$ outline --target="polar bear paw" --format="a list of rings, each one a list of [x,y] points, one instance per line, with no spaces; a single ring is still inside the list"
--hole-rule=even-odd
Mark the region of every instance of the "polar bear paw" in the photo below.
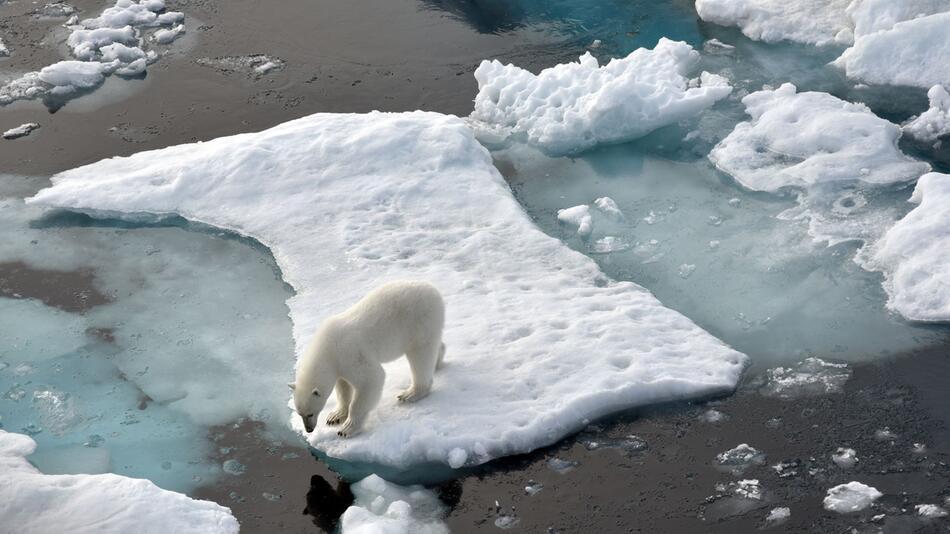
[[[428,395],[428,390],[423,391],[413,386],[405,390],[397,396],[397,401],[405,403],[418,401]]]
[[[328,416],[326,420],[326,424],[331,426],[340,424],[345,420],[347,416],[347,410],[338,409],[338,410],[331,412]]]
[[[354,436],[355,434],[359,433],[360,429],[358,424],[351,419],[347,419],[341,428],[337,432],[338,436],[345,438]]]

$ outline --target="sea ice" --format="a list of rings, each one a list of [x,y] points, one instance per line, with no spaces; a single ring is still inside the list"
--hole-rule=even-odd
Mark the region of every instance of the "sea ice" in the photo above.
[[[44,475],[25,459],[37,448],[35,442],[29,437],[0,430],[0,524],[15,527],[18,534],[42,534],[61,531],[80,533],[124,533],[131,532],[152,533],[237,534],[240,526],[228,509],[212,502],[191,499],[182,494],[161,489],[148,480],[128,478],[112,474],[82,475]]]
[[[10,56],[10,52],[8,48],[5,44],[1,38],[0,40],[0,57],[6,57]]]
[[[159,44],[169,44],[172,42],[185,32],[185,27],[183,24],[179,24],[168,29],[159,29],[152,36],[153,40]]]
[[[928,110],[903,125],[903,132],[916,139],[927,142],[932,142],[942,137],[950,135],[950,93],[941,85],[934,85],[928,92],[929,106]]]
[[[884,495],[876,489],[856,481],[853,481],[846,484],[842,484],[829,489],[826,496],[823,501],[823,505],[826,510],[842,513],[850,513],[860,511],[869,507],[876,500]]]
[[[593,228],[593,224],[588,205],[579,205],[569,208],[558,210],[557,217],[559,221],[572,225],[577,227],[577,232],[581,237],[585,237],[589,236]]]
[[[826,45],[840,43],[849,44],[851,37],[851,21],[845,12],[852,0],[696,0],[695,4],[699,16],[705,21],[724,26],[738,26],[747,37],[767,42],[786,40],[818,45]]]
[[[772,526],[781,524],[785,522],[790,518],[791,514],[790,508],[786,507],[776,507],[771,510],[765,519],[767,525]]]
[[[920,178],[910,200],[918,206],[895,224],[875,243],[859,256],[858,261],[865,268],[882,271],[885,277],[884,286],[889,298],[887,306],[907,319],[915,321],[950,321],[950,237],[950,174],[930,173]]]
[[[755,465],[760,465],[764,464],[766,457],[764,453],[747,444],[743,443],[727,451],[718,454],[716,458],[718,465],[730,471],[738,474]]]
[[[449,530],[442,520],[446,513],[446,508],[434,493],[420,486],[403,487],[388,482],[376,475],[371,475],[350,486],[356,501],[342,514],[341,521],[341,534],[448,534]]]
[[[762,390],[763,394],[789,400],[805,396],[822,395],[840,391],[852,374],[847,364],[828,362],[816,357],[809,357],[793,367],[778,367],[770,369],[766,372],[767,381]]]
[[[855,466],[858,461],[855,450],[850,448],[838,448],[836,453],[832,454],[832,461],[838,466],[843,469],[849,469]]]
[[[37,129],[40,127],[38,123],[25,123],[21,125],[5,131],[2,135],[4,139],[15,139],[29,135],[32,131]]]
[[[464,122],[454,117],[419,112],[399,114],[338,115],[316,114],[268,130],[107,160],[53,176],[54,185],[29,200],[106,216],[177,213],[197,221],[241,232],[268,246],[297,294],[288,301],[299,354],[323,317],[349,306],[373,287],[393,278],[422,277],[438,285],[447,301],[446,362],[429,397],[409,406],[396,403],[396,392],[408,384],[408,368],[402,360],[389,365],[383,400],[370,418],[365,433],[349,439],[338,438],[334,428],[321,426],[310,437],[311,444],[333,457],[406,467],[419,462],[448,463],[451,450],[463,449],[470,465],[543,446],[579,429],[584,422],[620,409],[666,400],[696,397],[733,389],[747,359],[657,301],[637,284],[607,280],[592,261],[536,229]]]
[[[867,83],[921,87],[926,89],[938,84],[950,87],[950,63],[946,59],[950,53],[950,9],[948,11],[897,23],[892,28],[872,33],[856,40],[854,46],[845,51],[834,63],[845,71],[847,76]]]
[[[803,188],[825,182],[858,181],[873,184],[887,184],[914,180],[929,170],[929,165],[912,159],[901,153],[896,144],[902,132],[898,126],[876,116],[863,104],[846,102],[826,93],[812,92],[798,93],[794,85],[786,83],[776,90],[765,89],[746,96],[742,101],[753,120],[741,123],[710,152],[709,159],[721,170],[731,175],[742,185],[752,190],[773,192],[785,187]]]
[[[919,504],[914,507],[919,516],[930,519],[945,517],[949,514],[945,509],[935,504]]]
[[[552,153],[578,153],[599,144],[617,143],[641,137],[659,128],[692,117],[728,95],[732,89],[726,79],[703,71],[698,81],[691,82],[686,76],[694,70],[700,54],[687,44],[661,38],[653,50],[638,49],[624,58],[614,59],[602,66],[589,52],[581,56],[578,62],[562,64],[543,70],[537,75],[513,65],[504,65],[496,60],[482,62],[475,72],[479,87],[470,119],[476,128],[487,130],[493,138],[511,136],[522,137]]]

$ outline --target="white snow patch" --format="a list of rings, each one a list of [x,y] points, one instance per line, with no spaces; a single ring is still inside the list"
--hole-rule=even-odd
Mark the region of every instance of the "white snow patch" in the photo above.
[[[442,520],[446,513],[446,508],[434,493],[419,486],[402,487],[388,482],[376,475],[371,475],[350,486],[356,500],[344,513],[341,518],[341,534],[448,534],[449,530]]]
[[[950,223],[950,174],[930,173],[920,177],[910,201],[919,205],[890,228],[883,237],[860,255],[858,261],[864,268],[882,271],[885,276],[884,287],[889,297],[887,306],[909,320],[934,322],[950,320]]]
[[[447,365],[439,372],[431,396],[407,407],[396,402],[396,393],[409,383],[408,368],[403,360],[387,366],[388,378],[382,400],[361,436],[341,440],[332,428],[320,427],[309,437],[312,445],[332,456],[405,467],[421,461],[448,463],[450,452],[458,448],[479,463],[553,443],[590,420],[620,409],[732,389],[747,360],[633,283],[608,281],[593,261],[538,230],[512,195],[488,154],[461,119],[432,113],[400,114],[312,115],[267,130],[106,160],[54,176],[53,185],[28,201],[106,214],[177,213],[190,219],[244,233],[269,247],[296,295],[288,301],[298,355],[324,317],[347,307],[384,281],[407,277],[428,279],[439,287],[447,301]]]
[[[783,187],[805,187],[821,183],[839,181],[860,181],[875,184],[887,184],[914,180],[930,169],[926,163],[916,161],[902,154],[896,144],[902,132],[898,126],[876,116],[863,104],[846,102],[826,93],[814,92],[798,93],[794,85],[786,83],[776,90],[762,90],[744,97],[742,101],[753,120],[741,123],[710,152],[709,159],[721,170],[731,175],[743,186],[757,191],[776,191]]]
[[[856,481],[853,481],[846,484],[842,484],[829,489],[826,496],[823,501],[823,505],[826,510],[842,513],[850,513],[860,511],[869,507],[872,503],[884,494],[872,487]]]
[[[590,53],[581,56],[578,62],[562,64],[543,70],[537,75],[513,65],[504,65],[496,60],[482,62],[475,72],[479,88],[471,118],[477,128],[485,128],[495,137],[506,134],[520,136],[552,153],[576,153],[600,144],[621,142],[643,136],[656,129],[696,115],[730,93],[732,88],[724,78],[703,71],[699,85],[692,84],[685,76],[694,69],[699,60],[699,53],[687,44],[662,38],[653,50],[639,48],[624,58],[614,59],[602,67]]]
[[[903,131],[912,137],[922,141],[930,142],[935,141],[939,138],[950,135],[950,93],[941,85],[934,85],[928,92],[929,106],[928,110],[906,123],[903,127]]]
[[[4,139],[15,139],[29,135],[34,130],[38,129],[41,126],[37,123],[25,123],[21,125],[5,131],[2,135]]]
[[[82,475],[43,475],[25,459],[36,449],[36,443],[29,437],[0,430],[0,524],[11,527],[19,534],[42,534],[50,532],[99,533],[116,533],[136,532],[157,534],[167,532],[203,534],[237,534],[239,526],[229,509],[209,501],[194,500],[182,494],[161,489],[148,480],[128,478],[112,474]]]

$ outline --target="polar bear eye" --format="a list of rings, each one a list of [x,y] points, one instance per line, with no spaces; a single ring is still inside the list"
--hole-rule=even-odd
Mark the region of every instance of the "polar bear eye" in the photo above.
[[[320,396],[320,392],[316,389],[315,388],[312,392],[312,393],[315,397],[319,397]]]

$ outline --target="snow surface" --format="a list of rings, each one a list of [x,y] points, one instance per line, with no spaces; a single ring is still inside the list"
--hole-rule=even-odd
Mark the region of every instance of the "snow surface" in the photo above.
[[[950,87],[950,63],[946,59],[950,54],[950,11],[896,23],[892,28],[869,34],[859,39],[835,61],[835,65],[843,69],[848,77],[873,84],[902,85],[929,88],[938,83]]]
[[[128,478],[112,474],[82,475],[43,475],[25,459],[36,449],[36,443],[29,437],[0,430],[0,525],[16,525],[17,534],[43,534],[67,530],[71,533],[124,534],[129,532],[163,534],[169,532],[184,534],[237,534],[239,526],[229,509],[209,501],[194,500],[182,494],[161,489],[148,480]]]
[[[787,40],[818,45],[826,45],[849,41],[851,21],[845,10],[852,0],[696,0],[695,4],[699,16],[705,21],[724,26],[738,26],[746,36],[752,39],[768,42]]]
[[[842,484],[829,489],[826,496],[823,501],[823,505],[826,510],[842,513],[848,513],[860,511],[869,507],[876,500],[884,495],[876,489],[872,487],[856,481],[853,481],[846,484]]]
[[[911,120],[903,126],[903,132],[921,141],[930,142],[935,141],[939,138],[950,135],[950,93],[941,85],[935,85],[928,90],[929,109]]]
[[[21,125],[10,129],[3,132],[2,137],[5,139],[15,139],[29,135],[34,130],[40,127],[38,123],[25,123]]]
[[[863,104],[846,102],[826,93],[816,92],[799,93],[794,85],[787,83],[774,90],[765,89],[746,96],[742,101],[753,120],[741,123],[709,153],[709,159],[721,170],[731,175],[742,185],[752,190],[773,192],[785,187],[804,188],[821,183],[841,181],[859,181],[874,184],[886,184],[912,181],[929,170],[929,165],[907,157],[896,147],[902,131],[898,126],[876,116]]]
[[[919,179],[910,201],[919,205],[890,228],[868,251],[863,251],[857,260],[866,269],[883,271],[885,277],[884,287],[889,297],[887,306],[907,319],[917,321],[950,321],[950,213],[950,175],[930,172]]]
[[[445,506],[432,491],[427,490],[421,486],[401,486],[390,483],[374,474],[350,486],[354,496],[354,503],[345,511],[340,520],[342,534],[448,534],[449,530],[442,520],[445,516],[447,511]]]
[[[659,128],[693,116],[730,94],[732,88],[723,77],[703,72],[699,84],[686,78],[699,61],[699,53],[687,44],[661,38],[653,50],[637,49],[624,58],[613,59],[602,67],[591,53],[583,54],[578,62],[562,64],[543,70],[537,75],[513,65],[504,65],[497,60],[483,61],[474,73],[479,89],[471,118],[476,127],[489,131],[493,137],[524,136],[530,142],[552,153],[577,153],[599,144],[623,142],[643,136]]]
[[[448,463],[462,449],[469,465],[547,445],[582,427],[585,421],[625,408],[666,400],[701,396],[733,388],[747,360],[633,283],[608,281],[591,260],[538,230],[521,208],[469,128],[460,118],[416,111],[402,114],[312,115],[267,130],[106,160],[54,176],[52,185],[29,201],[107,215],[176,212],[187,218],[246,234],[269,247],[296,295],[288,300],[298,355],[322,319],[345,308],[384,281],[405,277],[427,279],[440,288],[447,302],[446,362],[429,397],[409,406],[396,403],[396,392],[408,385],[409,375],[404,360],[390,364],[383,399],[360,436],[341,440],[332,427],[321,426],[309,437],[312,445],[332,456],[404,467],[421,462]]]

